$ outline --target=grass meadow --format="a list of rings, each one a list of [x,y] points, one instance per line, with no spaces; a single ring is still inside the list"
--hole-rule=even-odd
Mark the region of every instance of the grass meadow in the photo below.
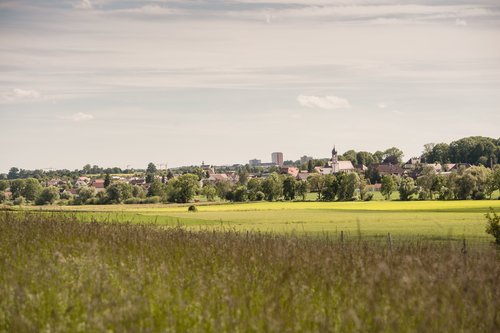
[[[46,206],[33,209],[54,212],[75,212],[81,220],[114,221],[125,221],[135,223],[151,223],[172,226],[181,226],[195,230],[219,230],[228,229],[240,231],[310,234],[338,236],[341,231],[348,237],[358,237],[359,233],[364,237],[384,237],[389,233],[395,237],[419,237],[423,239],[462,239],[487,241],[492,238],[485,233],[485,222],[484,215],[489,209],[500,210],[500,200],[486,200],[482,201],[412,201],[408,202],[392,201],[350,202],[262,202],[231,204],[213,204],[199,203],[197,212],[188,212],[186,205],[119,205],[97,206]]]
[[[0,332],[498,332],[500,328],[499,250],[488,242],[465,243],[452,241],[436,242],[415,237],[395,238],[393,242],[375,238],[347,238],[342,241],[332,235],[312,236],[281,233],[264,233],[233,230],[217,231],[208,229],[197,231],[191,228],[118,222],[98,223],[81,223],[79,213],[0,212]],[[205,207],[206,212],[224,212],[224,207]],[[235,205],[233,210],[243,212],[243,205]],[[411,212],[411,204],[404,208]],[[251,203],[247,208],[257,207]]]

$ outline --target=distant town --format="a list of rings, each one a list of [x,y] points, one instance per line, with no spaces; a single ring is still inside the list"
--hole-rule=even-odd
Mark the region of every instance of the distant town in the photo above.
[[[18,204],[34,203],[39,204],[82,204],[184,202],[194,201],[198,195],[209,201],[219,200],[240,201],[269,200],[305,200],[308,193],[317,193],[316,200],[371,200],[374,192],[380,192],[389,200],[393,192],[399,192],[399,200],[426,199],[477,199],[490,198],[500,187],[499,163],[500,157],[500,140],[491,138],[479,137],[470,137],[447,143],[425,145],[423,155],[402,161],[403,152],[395,147],[373,153],[361,151],[347,150],[342,155],[334,145],[328,158],[316,158],[305,155],[296,161],[286,160],[283,152],[271,152],[269,163],[253,158],[246,165],[216,166],[203,162],[199,165],[168,169],[151,163],[143,170],[112,168],[86,165],[80,170],[26,170],[12,167],[8,173],[0,175],[0,200],[5,203]]]

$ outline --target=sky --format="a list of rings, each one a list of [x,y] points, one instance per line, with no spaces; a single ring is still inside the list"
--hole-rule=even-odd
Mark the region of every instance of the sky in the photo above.
[[[183,165],[248,163],[254,157],[269,162],[273,151],[283,152],[285,160],[297,160],[301,156],[328,157],[334,144],[341,153],[350,149],[373,152],[395,146],[403,150],[407,158],[421,154],[425,143],[449,142],[470,135],[500,137],[500,1],[466,1],[256,0],[167,0],[163,1],[115,0],[0,0],[0,173],[14,166],[26,169],[79,168],[88,163],[106,167],[145,168],[148,162],[174,167]]]

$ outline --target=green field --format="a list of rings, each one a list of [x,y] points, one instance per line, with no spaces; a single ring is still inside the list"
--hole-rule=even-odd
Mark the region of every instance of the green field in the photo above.
[[[395,238],[393,242],[371,238],[342,241],[328,237],[277,234],[200,231],[191,231],[184,228],[118,223],[81,223],[75,215],[0,211],[0,332],[320,332],[499,332],[500,320],[498,313],[500,302],[498,248],[488,243],[441,242]],[[250,205],[245,208],[280,208],[281,204]],[[254,212],[242,210],[245,205],[234,205],[242,215]],[[210,207],[215,213],[229,207]]]
[[[484,215],[491,207],[496,211],[500,210],[500,200],[488,200],[484,201],[412,201],[408,202],[390,201],[355,202],[270,202],[227,204],[197,204],[198,212],[187,212],[187,205],[129,205],[41,207],[32,209],[50,210],[56,212],[74,211],[80,217],[88,220],[125,221],[136,223],[154,223],[168,225],[179,225],[196,229],[227,229],[285,233],[294,233],[339,234],[342,230],[347,237],[370,236],[386,236],[388,232],[395,236],[416,236],[435,239],[459,239],[464,238],[486,240],[490,238],[485,232],[485,220]]]

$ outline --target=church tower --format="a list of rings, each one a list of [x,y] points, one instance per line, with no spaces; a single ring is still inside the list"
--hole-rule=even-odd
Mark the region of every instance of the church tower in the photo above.
[[[332,151],[332,156],[331,160],[332,164],[336,164],[338,163],[338,159],[337,152],[334,144],[334,147]]]

